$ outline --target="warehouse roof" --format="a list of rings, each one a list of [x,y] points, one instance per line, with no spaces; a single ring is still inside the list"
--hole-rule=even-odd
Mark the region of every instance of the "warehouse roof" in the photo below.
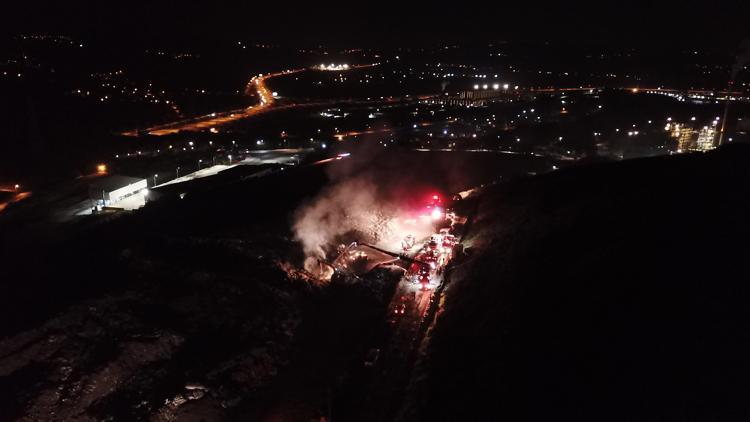
[[[90,185],[90,189],[98,191],[104,190],[106,192],[112,192],[123,187],[136,183],[141,182],[145,179],[141,178],[137,178],[118,175],[111,175],[99,179]]]

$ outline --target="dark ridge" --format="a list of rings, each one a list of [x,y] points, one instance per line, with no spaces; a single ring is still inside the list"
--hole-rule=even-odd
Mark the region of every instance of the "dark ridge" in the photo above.
[[[750,147],[735,145],[706,153],[585,166],[494,188],[485,193],[469,243],[468,270],[457,270],[428,352],[429,372],[419,385],[417,399],[406,407],[411,420],[648,420],[745,420],[750,414],[747,398],[750,393],[750,337],[747,330],[750,325],[750,267],[747,258],[750,229]]]

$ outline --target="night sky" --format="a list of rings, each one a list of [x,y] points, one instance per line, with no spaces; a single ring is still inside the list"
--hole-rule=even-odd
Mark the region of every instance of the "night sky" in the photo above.
[[[596,42],[647,45],[655,40],[683,45],[713,47],[729,44],[734,48],[749,33],[750,1],[732,1],[632,2],[628,1],[560,2],[550,5],[538,2],[403,2],[367,1],[339,1],[243,3],[162,1],[158,2],[22,2],[13,6],[2,16],[3,30],[8,33],[51,32],[70,34],[92,39],[148,45],[182,43],[188,44],[237,39],[293,45],[336,44],[344,46],[360,45],[385,46],[437,44],[447,42],[527,41],[554,40],[569,42]]]

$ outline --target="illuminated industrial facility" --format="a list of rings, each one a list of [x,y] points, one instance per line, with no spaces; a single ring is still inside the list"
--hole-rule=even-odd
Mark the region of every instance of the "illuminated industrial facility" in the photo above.
[[[704,126],[698,131],[692,126],[682,123],[667,123],[665,130],[670,132],[670,136],[677,140],[677,152],[700,151],[708,151],[716,148],[716,142],[718,117],[709,125]]]
[[[717,121],[714,121],[712,125],[708,126],[704,126],[699,132],[696,144],[696,150],[701,151],[707,151],[711,150],[715,148],[716,134],[717,136],[716,125]]]

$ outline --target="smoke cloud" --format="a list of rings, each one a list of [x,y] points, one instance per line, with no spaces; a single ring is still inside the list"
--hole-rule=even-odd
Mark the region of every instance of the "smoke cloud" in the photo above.
[[[390,232],[389,223],[398,212],[393,205],[379,199],[377,186],[367,177],[359,177],[353,179],[342,181],[329,186],[310,203],[298,210],[293,227],[296,238],[301,242],[306,255],[322,259],[326,258],[325,246],[330,245],[337,239],[347,234],[354,233],[363,235],[367,238],[361,240],[370,242],[377,241]]]
[[[429,195],[437,191],[429,181],[433,174],[441,174],[434,162],[423,162],[414,158],[422,155],[393,149],[384,150],[378,143],[363,140],[347,146],[352,155],[329,166],[327,170],[331,182],[316,197],[304,204],[295,212],[292,226],[295,238],[300,242],[306,256],[305,269],[316,275],[320,267],[318,260],[331,261],[335,256],[335,249],[339,244],[356,240],[369,243],[377,243],[395,252],[399,251],[401,242],[406,234],[417,236],[428,235],[432,229],[429,223],[415,221],[415,213],[424,206]]]
[[[507,157],[496,154],[441,152],[422,152],[383,146],[376,137],[339,144],[352,156],[331,163],[327,168],[330,183],[315,197],[298,208],[293,217],[292,228],[296,240],[300,242],[307,258],[305,268],[314,274],[320,271],[319,260],[331,261],[335,258],[337,246],[345,242],[358,241],[376,244],[397,253],[406,234],[411,234],[418,238],[428,236],[433,230],[431,221],[418,218],[419,214],[425,214],[425,206],[435,193],[449,198],[451,192],[458,192],[495,179],[499,173],[511,174],[517,172],[525,174],[530,167],[531,158]]]

